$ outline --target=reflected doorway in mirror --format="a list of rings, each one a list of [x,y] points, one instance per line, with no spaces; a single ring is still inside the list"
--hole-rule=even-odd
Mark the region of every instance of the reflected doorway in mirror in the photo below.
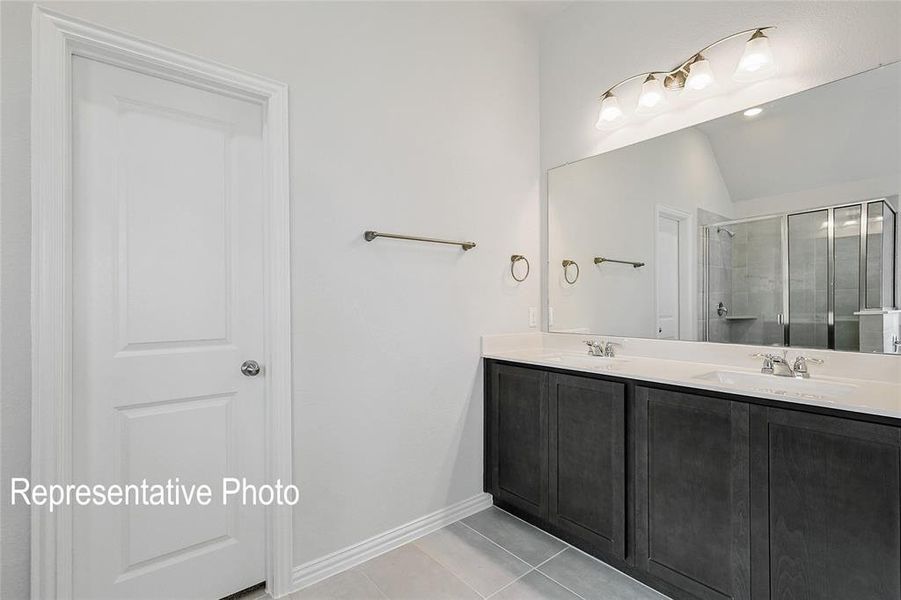
[[[656,335],[657,339],[693,339],[693,314],[696,309],[692,291],[694,287],[693,251],[692,244],[694,228],[692,216],[688,212],[658,204],[655,209],[654,268]]]

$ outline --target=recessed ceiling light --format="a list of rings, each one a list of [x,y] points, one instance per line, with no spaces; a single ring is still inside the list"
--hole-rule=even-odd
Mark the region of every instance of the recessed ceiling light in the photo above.
[[[760,115],[764,110],[760,107],[755,107],[746,110],[743,114],[746,117],[752,118]]]

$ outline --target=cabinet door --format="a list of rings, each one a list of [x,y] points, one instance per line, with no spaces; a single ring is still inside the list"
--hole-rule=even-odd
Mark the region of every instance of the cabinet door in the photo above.
[[[549,498],[550,521],[560,529],[583,540],[593,547],[620,559],[625,556],[625,460],[624,433],[625,389],[623,384],[567,375],[550,375],[550,400]]]
[[[642,387],[638,387],[636,395],[636,557],[639,568],[704,600],[747,600],[750,596],[749,481],[749,422],[748,405],[738,402]]]
[[[492,367],[490,419],[491,423],[491,447],[492,493],[495,497],[539,518],[546,518],[548,513],[548,418],[547,373],[539,370],[497,364]]]
[[[755,406],[752,410],[752,539],[755,600],[786,599],[823,600],[847,599],[894,600],[901,598],[901,464],[898,428],[800,412]]]

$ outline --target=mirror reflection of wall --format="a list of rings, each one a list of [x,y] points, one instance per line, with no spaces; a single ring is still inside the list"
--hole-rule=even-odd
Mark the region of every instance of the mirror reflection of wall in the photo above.
[[[738,113],[548,171],[548,305],[553,313],[550,331],[876,352],[899,352],[901,333],[897,215],[901,173],[901,62],[768,103],[753,117]],[[575,285],[563,281],[562,259],[576,260],[583,269]],[[596,264],[596,257],[645,264],[640,267],[605,260]]]

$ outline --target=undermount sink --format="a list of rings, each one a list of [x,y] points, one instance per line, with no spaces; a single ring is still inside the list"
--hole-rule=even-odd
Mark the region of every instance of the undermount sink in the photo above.
[[[542,359],[546,361],[587,368],[610,368],[620,363],[627,362],[629,360],[617,357],[607,357],[578,354],[562,353],[554,353],[543,356]]]
[[[713,382],[743,390],[804,398],[819,399],[841,398],[853,392],[858,386],[849,384],[813,379],[805,379],[782,377],[767,374],[730,371],[713,371],[694,377],[695,379]]]

